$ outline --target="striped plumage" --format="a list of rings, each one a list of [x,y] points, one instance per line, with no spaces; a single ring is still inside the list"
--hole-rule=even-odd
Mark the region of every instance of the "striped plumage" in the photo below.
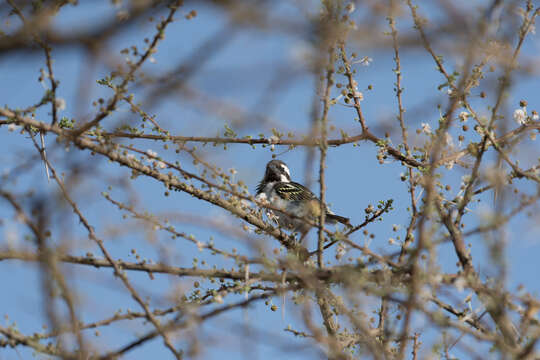
[[[315,222],[319,219],[321,210],[320,201],[308,188],[298,183],[291,181],[290,172],[286,164],[279,160],[273,160],[267,163],[265,174],[261,182],[258,184],[256,198],[261,201],[267,201],[274,207],[284,210],[284,212],[274,211],[274,214],[277,218],[278,222],[281,227],[297,231],[303,234],[310,230],[310,225],[300,219],[289,216],[286,213]],[[326,205],[323,206],[326,213],[326,223],[333,224],[337,222],[350,226],[349,219],[341,216],[336,215],[330,211]]]

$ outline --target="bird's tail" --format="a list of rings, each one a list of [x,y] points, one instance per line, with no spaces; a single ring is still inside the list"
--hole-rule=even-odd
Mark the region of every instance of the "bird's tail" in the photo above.
[[[352,227],[351,223],[349,218],[343,217],[335,214],[327,213],[326,215],[326,219],[330,222],[339,222],[349,227]]]

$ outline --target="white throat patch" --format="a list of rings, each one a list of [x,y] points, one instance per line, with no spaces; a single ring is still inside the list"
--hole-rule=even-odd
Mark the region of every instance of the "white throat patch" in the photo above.
[[[280,176],[280,181],[283,182],[290,182],[290,172],[287,166],[280,164],[281,168],[288,176],[286,176],[282,174]]]

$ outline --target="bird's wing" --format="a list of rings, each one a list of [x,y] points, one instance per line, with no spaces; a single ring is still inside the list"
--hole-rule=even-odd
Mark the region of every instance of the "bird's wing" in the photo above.
[[[274,187],[275,192],[283,199],[291,201],[297,201],[310,200],[317,199],[315,195],[309,189],[302,185],[298,183],[292,182],[278,182]]]

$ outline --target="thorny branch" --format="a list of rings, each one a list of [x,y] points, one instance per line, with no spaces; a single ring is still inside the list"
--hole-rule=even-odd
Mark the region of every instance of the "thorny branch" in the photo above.
[[[538,66],[526,45],[540,11],[531,0],[510,3],[495,0],[481,10],[437,0],[432,3],[405,1],[370,2],[322,1],[320,9],[300,2],[282,7],[296,11],[281,13],[279,3],[221,2],[186,3],[178,1],[118,3],[108,21],[67,32],[56,28],[67,10],[80,11],[80,5],[66,2],[32,4],[9,0],[0,9],[4,17],[0,45],[4,60],[20,51],[45,53],[39,80],[46,89],[10,100],[0,110],[0,135],[5,142],[6,169],[0,179],[0,196],[9,206],[0,209],[5,241],[0,242],[0,266],[9,274],[14,263],[24,263],[26,270],[40,273],[39,288],[25,281],[25,296],[41,296],[44,316],[32,324],[20,324],[19,313],[6,305],[6,325],[0,326],[0,347],[72,359],[111,359],[135,352],[155,338],[162,338],[159,346],[177,358],[202,356],[215,345],[207,323],[231,320],[242,308],[244,327],[270,326],[278,297],[294,322],[284,330],[286,339],[331,358],[418,359],[433,348],[442,357],[484,358],[488,350],[502,358],[534,358],[538,352],[540,304],[530,281],[514,291],[510,286],[508,243],[516,226],[532,232],[536,227],[540,182],[537,147],[533,145],[540,127],[535,97],[512,104],[521,76],[533,77]],[[356,225],[346,229],[325,224],[326,211],[306,219],[255,199],[249,190],[268,159],[256,156],[257,169],[245,173],[251,155],[265,150],[280,158],[303,149],[320,154],[318,171],[320,204],[341,195],[337,209],[346,205]],[[64,106],[72,84],[65,74],[65,50],[73,50],[89,55],[96,66],[80,79],[99,79],[97,89],[87,83],[75,87],[98,99],[76,99],[90,115],[73,118]],[[234,55],[230,69],[221,54],[237,47],[236,40],[262,33],[279,38],[280,45],[298,39],[306,46],[293,54],[294,63],[252,49]],[[311,111],[311,131],[296,127],[303,112],[295,90],[304,74],[315,74],[316,100]],[[315,234],[295,234],[278,226],[276,211],[311,225]],[[110,310],[118,304],[103,301],[99,292],[83,291],[88,277],[93,285],[112,286],[124,309]],[[131,338],[109,342],[98,336],[99,332],[120,329],[125,322],[134,330]],[[390,75],[370,65],[372,52],[394,60]],[[205,38],[208,9],[224,24]],[[433,80],[439,83],[427,97],[420,98],[414,86]],[[253,106],[237,92],[252,91],[268,79]],[[366,81],[372,73],[394,83],[393,91]],[[411,63],[425,64],[426,58],[436,69],[421,69],[422,77],[412,78]],[[431,5],[459,26],[432,20]],[[44,184],[35,164],[44,163],[54,182]],[[135,27],[144,45],[123,44]],[[295,104],[295,113],[275,112],[281,101]],[[340,192],[332,185],[336,174],[348,186]],[[451,246],[458,263],[448,265],[447,246]],[[280,342],[269,329],[264,343]],[[347,164],[345,174],[332,172],[337,164]],[[363,203],[373,198],[386,199],[375,206]],[[425,111],[409,114],[420,102]],[[260,54],[266,57],[262,65],[253,62]],[[386,122],[384,112],[393,113],[394,120]],[[47,322],[52,328],[39,329],[39,322]],[[112,53],[121,42],[121,57]],[[242,349],[257,345],[250,338]],[[140,311],[128,309],[133,299]]]

